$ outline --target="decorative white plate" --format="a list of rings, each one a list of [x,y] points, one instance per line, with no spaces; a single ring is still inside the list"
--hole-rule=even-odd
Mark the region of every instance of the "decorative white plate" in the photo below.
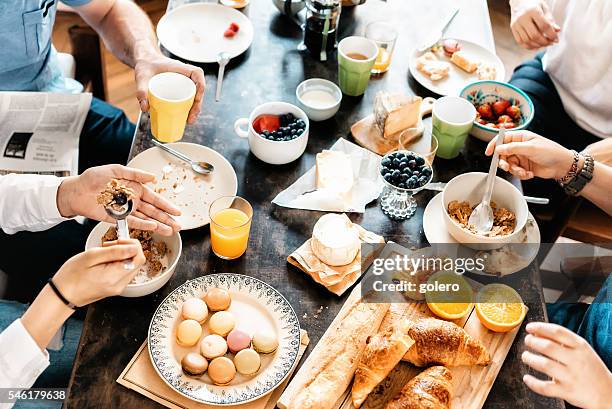
[[[482,272],[482,275],[495,275],[502,276],[519,271],[528,266],[537,256],[541,239],[540,230],[533,216],[530,212],[523,233],[517,236],[515,241],[497,250],[481,252],[488,255],[490,264],[495,265],[495,271]],[[423,214],[423,228],[425,236],[430,244],[441,244],[445,243],[454,244],[459,244],[449,233],[444,222],[442,194],[438,193],[427,205]],[[458,253],[456,257],[473,258],[478,252],[465,246],[457,246]],[[473,273],[480,273],[476,269]]]
[[[173,54],[183,59],[200,63],[216,63],[218,54],[222,52],[228,52],[232,58],[236,57],[245,52],[250,46],[253,40],[253,26],[249,19],[242,13],[232,8],[216,4],[206,3],[195,3],[181,6],[172,10],[161,18],[157,26],[157,37],[162,45]],[[231,38],[226,38],[223,34],[232,22],[237,23],[240,28],[237,34]]]
[[[480,81],[476,73],[469,74],[449,61],[451,59],[445,56],[439,57],[440,60],[447,61],[450,65],[449,75],[445,78],[438,81],[433,81],[416,69],[416,59],[423,54],[414,49],[410,56],[409,65],[410,73],[415,80],[424,87],[433,92],[442,96],[451,95],[458,96],[462,89],[466,86],[476,81]],[[499,57],[485,48],[479,45],[466,40],[456,39],[461,45],[461,50],[465,52],[471,59],[494,66],[496,69],[496,76],[495,80],[504,82],[505,78],[505,67]]]
[[[210,148],[196,144],[183,142],[169,143],[168,146],[190,157],[196,161],[205,161],[211,163],[215,168],[214,172],[206,176],[195,173],[188,164],[156,147],[151,148],[139,154],[129,162],[127,166],[148,171],[156,175],[156,183],[149,186],[176,205],[182,212],[181,216],[176,217],[177,222],[186,230],[204,226],[210,222],[209,213],[210,204],[217,198],[223,196],[234,196],[237,192],[237,176],[232,166],[222,155]]]
[[[272,287],[259,279],[239,274],[211,274],[185,282],[166,297],[156,310],[152,318],[148,334],[148,348],[153,366],[161,378],[175,391],[197,402],[215,405],[232,405],[253,401],[271,392],[286,379],[297,358],[300,344],[300,325],[295,312],[285,297]],[[237,327],[251,334],[258,328],[273,331],[278,335],[279,345],[277,351],[271,354],[261,354],[262,362],[260,371],[254,376],[237,375],[228,386],[214,386],[207,374],[199,378],[189,377],[183,374],[180,363],[181,358],[189,351],[199,351],[199,343],[189,349],[176,344],[176,328],[181,320],[181,305],[187,299],[193,297],[203,297],[208,290],[216,287],[228,290],[233,299],[229,310],[237,317]],[[202,337],[208,335],[206,323]]]

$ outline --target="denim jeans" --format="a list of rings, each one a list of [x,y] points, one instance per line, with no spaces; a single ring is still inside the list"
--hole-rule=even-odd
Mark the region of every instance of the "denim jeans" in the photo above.
[[[64,324],[63,344],[62,348],[57,351],[49,350],[49,355],[50,365],[38,378],[33,387],[44,388],[67,388],[76,352],[79,342],[82,330],[82,321],[72,318]],[[0,300],[0,332],[6,328],[14,321],[22,316],[27,309],[27,305],[11,301]],[[13,409],[35,408],[37,409],[46,408],[61,408],[62,401],[35,400],[37,401],[18,401]]]

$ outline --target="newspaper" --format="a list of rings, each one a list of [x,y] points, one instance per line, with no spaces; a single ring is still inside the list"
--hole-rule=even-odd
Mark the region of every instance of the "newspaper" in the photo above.
[[[90,93],[72,94],[29,92],[0,92],[0,175],[15,173],[43,174],[61,176],[75,175],[78,171],[78,157],[79,137],[90,106],[92,97]]]

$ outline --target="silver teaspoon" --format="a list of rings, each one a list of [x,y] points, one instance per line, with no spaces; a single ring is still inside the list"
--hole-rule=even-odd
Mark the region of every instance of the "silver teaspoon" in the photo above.
[[[219,65],[218,78],[217,77],[216,95],[215,99],[217,102],[220,100],[225,68],[228,63],[230,59],[230,54],[226,52],[220,52],[217,57],[217,61]]]
[[[116,220],[117,236],[119,240],[126,240],[130,239],[129,229],[127,222],[127,218],[131,213],[133,209],[133,201],[126,196],[124,193],[119,193],[114,196],[114,206],[105,206],[106,213],[111,217]],[[133,270],[134,266],[133,262],[127,260],[124,264],[124,268],[127,270]],[[115,207],[119,205],[119,209]]]
[[[214,166],[207,162],[197,162],[193,160],[187,156],[177,151],[154,139],[151,139],[153,144],[165,151],[187,163],[190,165],[193,171],[199,174],[206,175],[214,171]]]

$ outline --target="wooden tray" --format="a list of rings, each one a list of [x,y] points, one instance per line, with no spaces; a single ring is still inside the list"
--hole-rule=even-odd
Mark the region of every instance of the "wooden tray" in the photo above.
[[[466,366],[449,368],[453,375],[453,398],[451,408],[456,409],[481,409],[515,338],[520,326],[507,333],[495,333],[487,330],[479,321],[473,308],[469,315],[454,322],[461,326],[473,337],[480,340],[491,354],[492,362],[488,367],[474,366]],[[361,407],[365,409],[382,409],[388,401],[392,399],[406,383],[424,369],[416,367],[406,362],[400,362],[388,376],[373,391]],[[381,325],[382,330],[390,324],[390,314],[399,314],[404,316],[408,319],[413,319],[424,316],[432,316],[426,303],[412,303],[392,304]],[[308,367],[310,363],[318,359],[320,341],[314,348],[300,369],[287,387],[277,403],[278,408],[286,409],[288,404],[297,392],[295,385],[302,384],[303,369]],[[344,315],[343,311],[357,299],[361,296],[361,286],[357,285],[351,293],[339,313],[321,339],[330,336],[331,329],[336,327],[338,318]],[[351,398],[351,386],[335,404],[333,409],[354,409]]]

